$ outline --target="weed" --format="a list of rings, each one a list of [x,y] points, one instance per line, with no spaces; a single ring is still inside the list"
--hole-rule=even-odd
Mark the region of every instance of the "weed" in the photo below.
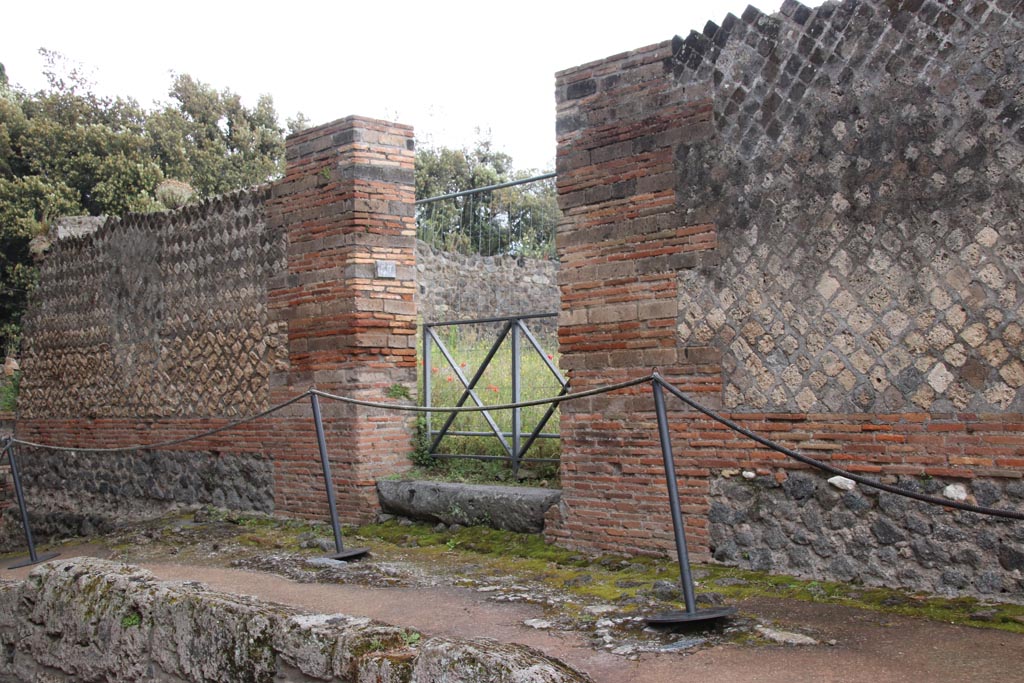
[[[412,451],[409,456],[413,463],[418,467],[428,468],[434,465],[437,461],[430,455],[430,449],[431,441],[426,426],[426,419],[423,415],[419,415],[416,419],[416,426]]]
[[[0,410],[9,411],[15,411],[17,407],[17,401],[20,387],[21,371],[16,371],[12,376],[0,379]]]
[[[386,391],[386,397],[394,399],[401,399],[412,400],[412,395],[408,387],[397,383],[391,385]]]
[[[121,618],[121,624],[122,628],[138,627],[141,623],[141,614],[137,612],[133,612]]]
[[[406,646],[413,646],[418,643],[421,639],[421,634],[417,632],[412,631],[402,632],[402,639]]]

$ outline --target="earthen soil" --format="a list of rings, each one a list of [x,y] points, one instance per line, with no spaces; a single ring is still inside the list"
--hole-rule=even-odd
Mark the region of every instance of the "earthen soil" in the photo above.
[[[687,653],[644,653],[634,660],[595,648],[587,634],[579,631],[541,630],[524,625],[524,620],[545,618],[540,605],[495,601],[477,590],[447,585],[407,587],[376,587],[346,584],[297,583],[272,574],[221,567],[156,561],[137,562],[163,580],[200,581],[219,591],[248,595],[317,612],[365,616],[432,635],[483,637],[529,645],[588,674],[597,683],[663,683],[700,680],[766,683],[804,681],[856,683],[1024,681],[1024,636],[1001,631],[977,629],[824,604],[758,598],[736,604],[741,613],[762,623],[815,635],[824,644],[812,646],[787,646],[727,643]],[[62,558],[78,554],[109,556],[110,551],[100,545],[63,547]],[[4,578],[24,578],[31,568],[6,571]]]

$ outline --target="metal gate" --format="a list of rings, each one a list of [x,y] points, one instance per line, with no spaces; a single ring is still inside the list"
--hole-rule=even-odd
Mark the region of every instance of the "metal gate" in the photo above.
[[[537,354],[560,386],[559,397],[569,392],[569,384],[528,327],[527,321],[555,317],[557,313],[537,313],[531,314],[422,324],[424,405],[430,407],[434,398],[433,379],[435,368],[432,361],[435,349],[439,352],[453,378],[457,378],[462,388],[461,395],[453,407],[461,407],[470,399],[481,408],[486,407],[478,389],[479,383],[501,347],[507,341],[511,347],[511,403],[521,403],[523,385],[522,358],[524,347]],[[522,462],[559,462],[552,458],[527,458],[526,454],[537,439],[557,439],[561,435],[542,431],[557,409],[557,404],[550,404],[542,416],[528,432],[523,429],[521,407],[511,408],[511,429],[503,430],[494,418],[491,410],[480,411],[490,431],[475,431],[457,430],[452,428],[458,414],[454,412],[448,414],[440,428],[435,430],[428,412],[425,427],[431,458],[465,458],[508,461],[515,477]],[[458,361],[441,338],[438,329],[443,327],[477,325],[486,323],[501,323],[499,331],[480,364],[470,378],[463,371],[465,364]],[[506,455],[462,454],[447,454],[438,450],[446,437],[492,436],[498,440]]]

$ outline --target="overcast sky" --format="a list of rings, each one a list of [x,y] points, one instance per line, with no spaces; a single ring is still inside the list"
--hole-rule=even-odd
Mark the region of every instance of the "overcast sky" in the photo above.
[[[11,81],[31,91],[45,86],[38,49],[45,46],[85,66],[101,94],[132,96],[145,105],[166,100],[172,72],[186,73],[219,89],[231,88],[251,107],[262,92],[272,95],[282,123],[301,110],[314,125],[352,114],[388,119],[415,126],[419,144],[471,145],[478,129],[489,131],[496,146],[512,155],[517,168],[552,169],[554,154],[554,72],[701,29],[709,19],[720,24],[728,12],[740,15],[747,3],[742,0],[630,0],[612,3],[522,0],[505,2],[351,2],[347,0],[267,3],[178,0],[172,3],[8,0],[2,12],[5,27],[0,56]],[[782,0],[768,0],[757,5],[764,12],[776,12]]]

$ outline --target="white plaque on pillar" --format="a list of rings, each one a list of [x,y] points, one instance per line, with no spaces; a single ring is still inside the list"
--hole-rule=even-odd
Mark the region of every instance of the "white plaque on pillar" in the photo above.
[[[395,261],[391,260],[377,260],[375,263],[376,277],[384,279],[397,279],[397,266]]]

